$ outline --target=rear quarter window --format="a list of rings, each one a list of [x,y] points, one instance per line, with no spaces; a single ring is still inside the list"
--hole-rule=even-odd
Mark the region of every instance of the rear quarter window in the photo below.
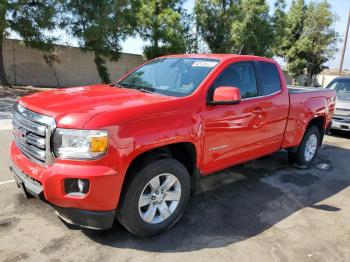
[[[275,64],[274,63],[264,62],[259,62],[261,75],[261,83],[262,91],[263,95],[268,95],[272,94],[281,90],[281,83],[279,73],[277,68]]]

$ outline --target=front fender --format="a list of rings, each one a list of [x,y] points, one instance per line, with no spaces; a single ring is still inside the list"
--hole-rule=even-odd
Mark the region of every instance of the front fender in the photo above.
[[[177,112],[160,113],[134,120],[130,120],[119,126],[118,134],[115,141],[119,141],[118,146],[121,157],[128,166],[139,155],[149,150],[168,145],[178,143],[187,142],[191,143],[195,146],[197,159],[196,163],[199,163],[202,156],[201,151],[201,139],[200,139],[202,130],[200,122],[194,115],[187,111],[175,111]],[[127,140],[127,144],[123,142]]]
[[[123,186],[125,176],[130,165],[135,158],[145,152],[157,148],[172,144],[187,142],[194,145],[196,152],[196,161],[197,165],[201,163],[202,155],[202,127],[200,119],[196,118],[194,114],[187,110],[180,110],[169,112],[160,112],[147,115],[143,117],[125,121],[121,124],[104,127],[100,127],[108,130],[110,135],[110,141],[108,153],[107,153],[109,161],[114,161],[108,164],[116,170],[121,182],[116,189],[118,193],[118,200]],[[108,118],[113,119],[113,115],[109,115]],[[87,128],[91,128],[89,125]]]

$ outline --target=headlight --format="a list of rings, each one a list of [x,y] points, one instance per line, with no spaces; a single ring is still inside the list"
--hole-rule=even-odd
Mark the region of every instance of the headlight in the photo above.
[[[66,159],[95,159],[100,157],[106,153],[108,145],[108,132],[104,130],[85,130],[63,129],[56,129],[54,136],[53,143],[54,153],[57,158]]]

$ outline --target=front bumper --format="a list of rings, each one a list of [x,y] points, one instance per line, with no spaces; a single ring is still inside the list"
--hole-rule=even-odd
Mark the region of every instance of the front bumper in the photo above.
[[[96,230],[103,230],[108,229],[112,227],[115,219],[116,214],[116,210],[108,211],[94,211],[82,210],[78,209],[66,208],[54,207],[58,216],[64,221],[69,224],[76,225],[85,228]]]
[[[12,173],[13,173],[17,186],[22,188],[27,196],[29,194],[36,197],[39,198],[42,196],[42,185],[37,181],[25,174],[20,170],[13,164],[11,164],[9,168]]]
[[[66,222],[87,228],[96,229],[106,229],[112,227],[115,217],[116,209],[119,199],[120,192],[121,178],[116,171],[105,165],[98,165],[97,162],[63,161],[58,161],[50,166],[44,166],[31,161],[21,153],[14,143],[11,145],[11,164],[10,169],[14,175],[17,184],[23,188],[25,193],[39,198],[47,202],[53,206],[60,217]],[[90,189],[84,196],[70,195],[65,193],[64,182],[66,178],[74,178],[89,179],[90,183]]]
[[[67,223],[75,225],[86,228],[97,230],[101,230],[108,229],[112,227],[115,219],[116,212],[115,210],[107,211],[94,211],[84,210],[72,208],[64,208],[53,206],[58,216]],[[38,198],[43,199],[43,190],[42,186],[39,182],[25,174],[20,170],[12,163],[10,166],[10,169],[13,174],[18,187],[21,187],[26,195],[28,194]]]
[[[350,117],[336,116],[334,116],[332,120],[331,127],[331,129],[337,129],[339,130],[350,131]]]

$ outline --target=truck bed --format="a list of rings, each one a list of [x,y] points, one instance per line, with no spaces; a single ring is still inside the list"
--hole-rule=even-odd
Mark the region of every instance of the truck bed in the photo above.
[[[288,92],[291,94],[305,93],[314,92],[319,92],[328,91],[328,90],[323,88],[307,87],[288,87]]]
[[[335,99],[336,95],[334,90],[319,88],[295,87],[288,87],[290,105],[287,125],[286,127],[284,141],[284,148],[292,147],[299,145],[307,126],[306,124],[311,119],[318,117],[326,117],[323,121],[323,127],[325,130],[332,117],[335,105]]]

